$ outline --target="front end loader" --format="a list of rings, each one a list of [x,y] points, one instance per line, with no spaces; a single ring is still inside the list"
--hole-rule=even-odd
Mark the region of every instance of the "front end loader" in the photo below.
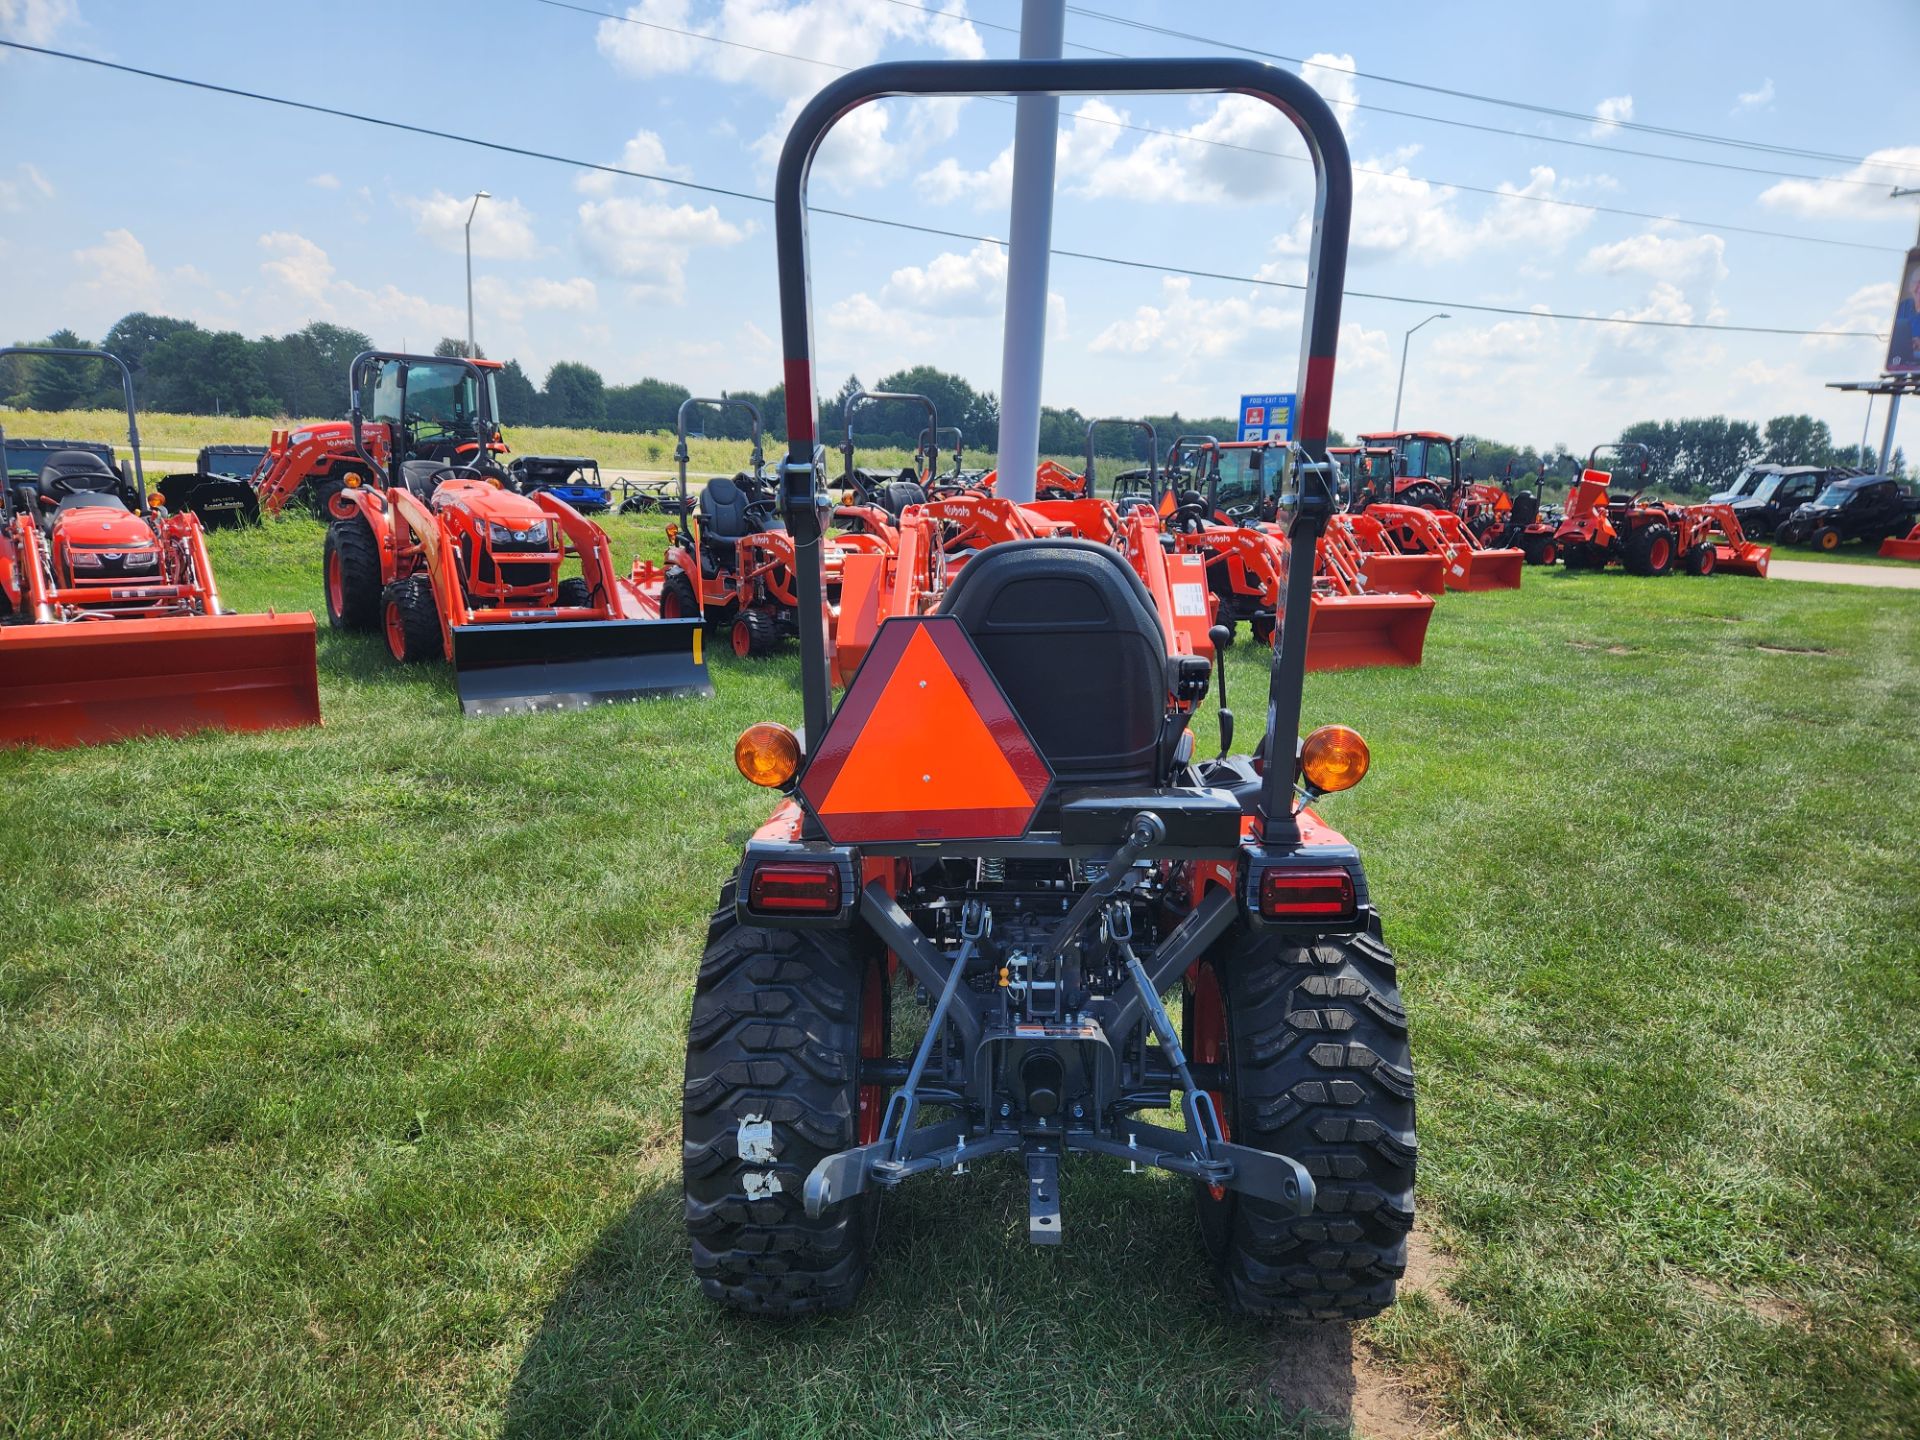
[[[194,473],[165,476],[155,487],[165,507],[175,513],[191,511],[207,531],[261,524],[260,502],[252,480],[268,452],[268,447],[240,445],[208,445],[199,450]]]
[[[221,600],[197,516],[158,508],[144,486],[132,375],[120,358],[102,351],[19,348],[0,353],[60,356],[110,363],[121,373],[131,458],[122,469],[106,445],[31,454],[33,463],[18,470],[0,429],[0,743],[64,747],[152,734],[180,734],[209,729],[256,731],[320,723],[313,616],[235,614]]]
[[[852,1306],[873,1264],[886,1262],[881,1196],[900,1184],[930,1185],[1000,1160],[1024,1173],[1028,1239],[1053,1246],[1074,1235],[1060,1185],[1069,1162],[1170,1173],[1189,1183],[1223,1300],[1245,1313],[1304,1319],[1362,1318],[1392,1304],[1414,1215],[1414,1079],[1396,974],[1357,849],[1312,808],[1365,775],[1366,744],[1341,725],[1300,735],[1313,567],[1288,570],[1268,670],[1264,734],[1240,754],[1222,692],[1220,755],[1202,760],[1188,720],[1224,672],[1187,644],[1181,597],[1148,585],[1114,546],[1049,536],[999,543],[972,555],[930,612],[887,619],[837,707],[830,684],[825,471],[818,458],[805,214],[811,156],[836,119],[882,96],[1234,92],[1272,105],[1299,129],[1319,178],[1302,326],[1299,439],[1308,456],[1276,510],[1292,554],[1313,555],[1334,503],[1324,455],[1352,195],[1347,147],[1328,103],[1297,75],[1246,59],[1145,60],[916,61],[869,66],[832,81],[798,113],[776,172],[775,221],[789,432],[778,497],[797,563],[802,725],[754,724],[734,746],[742,775],[781,794],[722,889],[694,983],[683,1094],[683,1202],[694,1275],[711,1300],[742,1311],[796,1317]],[[900,991],[921,999],[926,1028],[894,1025]],[[1152,512],[1134,512],[1138,543],[1160,550]]]
[[[358,456],[380,482],[370,486],[351,476],[332,498],[323,565],[329,619],[336,628],[381,631],[396,662],[443,659],[451,665],[465,715],[586,707],[656,696],[711,695],[699,618],[663,615],[643,564],[630,577],[617,573],[606,532],[547,491],[526,496],[507,488],[499,471],[485,461],[494,432],[491,374],[463,359],[366,352],[352,362],[350,425],[363,441],[368,406],[402,437],[399,454],[414,453],[414,427],[469,435],[468,464],[432,458],[384,463],[363,443]],[[580,574],[562,577],[567,562],[578,562]]]

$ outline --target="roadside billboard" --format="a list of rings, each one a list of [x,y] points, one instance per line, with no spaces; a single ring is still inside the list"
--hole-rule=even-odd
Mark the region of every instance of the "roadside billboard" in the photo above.
[[[1240,396],[1238,438],[1242,441],[1258,441],[1271,440],[1288,441],[1292,439],[1296,397],[1295,393],[1266,393]]]
[[[1902,274],[1885,366],[1885,374],[1900,375],[1920,373],[1920,245],[1908,251]]]

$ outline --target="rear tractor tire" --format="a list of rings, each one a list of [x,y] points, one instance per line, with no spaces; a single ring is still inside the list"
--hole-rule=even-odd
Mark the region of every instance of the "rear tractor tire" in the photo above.
[[[407,664],[442,658],[444,649],[437,606],[429,577],[418,574],[388,585],[383,596],[383,627],[389,651],[396,661]]]
[[[663,619],[694,618],[701,614],[698,598],[692,582],[685,572],[676,566],[667,570],[660,597],[660,614]]]
[[[877,1196],[856,1197],[809,1219],[802,1203],[804,1182],[818,1160],[861,1142],[860,1062],[865,1012],[886,1003],[884,952],[862,942],[858,931],[773,929],[742,925],[736,916],[732,881],[722,890],[696,980],[683,1090],[683,1205],[695,1274],[706,1296],[738,1311],[794,1316],[846,1309],[864,1284],[877,1218]]]
[[[742,611],[734,620],[731,632],[731,643],[734,653],[741,658],[762,658],[772,653],[779,643],[779,630],[774,617],[763,609],[748,609]]]
[[[1632,574],[1649,577],[1667,575],[1674,567],[1675,545],[1671,529],[1663,523],[1651,523],[1634,530],[1628,537],[1625,545],[1624,566]]]
[[[1243,931],[1223,942],[1190,995],[1195,1058],[1206,1058],[1207,1002],[1213,1004],[1212,1035],[1224,1034],[1225,1079],[1220,1112],[1231,1139],[1292,1156],[1309,1171],[1318,1187],[1314,1212],[1302,1218],[1281,1206],[1228,1191],[1196,1190],[1201,1228],[1228,1302],[1243,1313],[1292,1320],[1352,1320],[1377,1314],[1392,1304],[1413,1222],[1416,1157],[1414,1075],[1392,953],[1376,937],[1365,935],[1294,945],[1260,932]]]
[[[323,549],[323,582],[330,627],[342,630],[370,631],[379,627],[382,613],[382,575],[378,544],[367,522],[357,518],[331,521]]]

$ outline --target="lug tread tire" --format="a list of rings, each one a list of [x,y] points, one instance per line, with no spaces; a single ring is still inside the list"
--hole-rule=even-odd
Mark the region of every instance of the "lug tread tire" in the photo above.
[[[396,606],[404,651],[393,656],[399,663],[410,664],[444,657],[444,645],[437,606],[430,579],[423,574],[417,574],[387,586],[382,598],[383,606]]]
[[[876,1215],[872,1196],[835,1205],[817,1220],[806,1217],[802,1198],[805,1179],[819,1159],[857,1143],[859,1015],[865,957],[855,931],[784,930],[741,925],[735,916],[733,883],[721,892],[696,981],[683,1088],[683,1206],[696,1278],[707,1297],[738,1311],[794,1316],[841,1310],[851,1306],[865,1280]],[[771,1123],[773,1160],[742,1161],[737,1148],[742,1119],[756,1116]]]
[[[1248,1314],[1292,1320],[1349,1320],[1374,1315],[1390,1306],[1406,1263],[1406,1242],[1413,1223],[1416,1158],[1414,1077],[1392,952],[1367,934],[1294,946],[1262,932],[1242,931],[1221,960],[1235,1092],[1234,1139],[1294,1157],[1312,1174],[1318,1188],[1314,1213],[1300,1218],[1284,1207],[1229,1192],[1220,1202],[1199,1191],[1203,1225],[1232,1307]]]
[[[327,591],[327,608],[330,628],[370,632],[381,627],[383,587],[379,545],[366,522],[356,517],[348,520],[330,521],[323,551],[323,590]],[[337,612],[326,579],[337,554],[341,570],[343,603]]]
[[[555,601],[557,608],[584,608],[593,605],[593,599],[585,578],[576,576],[559,581],[556,587]]]
[[[1655,576],[1668,574],[1673,568],[1675,552],[1672,530],[1664,524],[1655,522],[1641,527],[1632,532],[1625,545],[1624,566],[1630,573],[1640,576]],[[1663,541],[1666,559],[1664,565],[1656,567],[1653,556]]]

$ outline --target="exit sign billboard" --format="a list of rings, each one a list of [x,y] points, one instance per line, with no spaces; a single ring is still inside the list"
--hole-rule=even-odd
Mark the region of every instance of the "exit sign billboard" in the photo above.
[[[1238,437],[1241,441],[1290,441],[1293,437],[1293,425],[1296,397],[1294,393],[1245,394],[1240,398]]]

